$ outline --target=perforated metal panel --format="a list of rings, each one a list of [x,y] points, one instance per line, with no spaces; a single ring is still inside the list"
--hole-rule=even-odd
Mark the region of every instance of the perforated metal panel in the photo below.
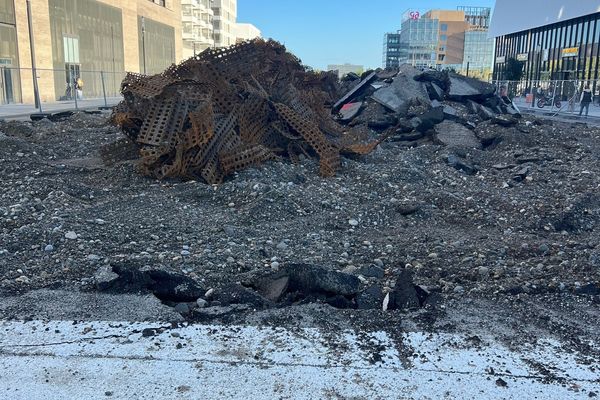
[[[340,151],[364,154],[375,148],[380,141],[367,141],[360,135],[343,135],[343,130],[331,117],[326,104],[332,97],[330,76],[305,71],[297,58],[286,52],[284,46],[272,41],[254,40],[225,49],[209,50],[176,66],[172,66],[160,74],[148,77],[130,73],[123,82],[122,89],[125,101],[115,108],[112,121],[122,127],[126,134],[140,146],[140,171],[155,178],[179,177],[200,178],[211,184],[220,183],[229,174],[281,156],[297,161],[300,154],[310,157],[318,154],[321,176],[333,176],[340,167]]]

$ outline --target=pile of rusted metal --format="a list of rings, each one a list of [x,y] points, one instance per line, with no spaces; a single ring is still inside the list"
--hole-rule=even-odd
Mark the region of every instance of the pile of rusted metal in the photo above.
[[[383,140],[368,142],[368,130],[356,127],[349,130],[332,119],[330,105],[339,97],[337,77],[334,73],[317,73],[306,69],[296,57],[286,51],[284,46],[276,42],[258,39],[222,49],[210,49],[178,65],[174,65],[158,75],[146,76],[129,73],[122,84],[123,101],[114,109],[112,119],[139,147],[141,172],[154,178],[178,177],[203,180],[212,184],[220,183],[229,174],[278,157],[285,157],[297,162],[301,154],[319,157],[321,176],[334,176],[340,165],[340,153],[368,154]]]

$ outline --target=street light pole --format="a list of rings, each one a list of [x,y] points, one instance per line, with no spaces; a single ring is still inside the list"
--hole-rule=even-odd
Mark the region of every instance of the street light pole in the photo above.
[[[35,107],[38,108],[40,113],[43,113],[42,106],[40,99],[39,90],[37,79],[36,61],[35,56],[34,41],[32,21],[31,12],[31,7],[30,0],[27,0],[26,3],[27,9],[28,25],[30,41],[30,46],[32,69],[33,81],[34,95]]]
[[[147,74],[146,65],[146,58],[145,39],[145,19],[142,15],[141,20],[142,24],[141,28],[142,34],[142,47],[143,67],[143,72],[145,76]]]

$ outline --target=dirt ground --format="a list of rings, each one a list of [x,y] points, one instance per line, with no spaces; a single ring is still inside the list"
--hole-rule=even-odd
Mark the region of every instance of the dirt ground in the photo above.
[[[94,274],[103,267],[125,263],[179,273],[195,280],[204,290],[225,288],[280,269],[289,263],[308,263],[360,277],[362,289],[377,287],[385,293],[394,289],[399,271],[410,270],[416,282],[436,298],[417,311],[340,309],[312,302],[258,309],[255,304],[232,306],[208,300],[209,311],[195,314],[198,321],[279,325],[288,327],[318,325],[336,329],[355,328],[392,330],[405,329],[489,333],[516,345],[535,341],[538,336],[554,336],[590,357],[587,362],[598,363],[600,334],[600,129],[524,117],[516,127],[507,128],[484,122],[474,130],[484,146],[482,150],[456,150],[426,139],[416,143],[386,142],[368,156],[344,159],[337,177],[319,178],[317,160],[304,158],[298,166],[280,159],[237,174],[219,187],[193,181],[155,181],[137,174],[133,154],[125,153],[108,162],[100,157],[103,146],[124,139],[118,129],[108,124],[106,115],[78,114],[63,122],[3,122],[0,130],[0,296],[13,299],[44,289],[89,293],[95,291]],[[4,318],[24,318],[39,305],[27,301],[3,309]],[[471,175],[449,164],[448,157],[456,154],[478,171]]]

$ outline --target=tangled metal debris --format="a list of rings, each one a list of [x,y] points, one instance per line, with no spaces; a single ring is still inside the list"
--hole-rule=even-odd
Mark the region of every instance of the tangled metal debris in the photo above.
[[[367,142],[368,133],[358,128],[346,129],[332,119],[329,106],[338,98],[336,74],[309,71],[278,42],[258,39],[222,49],[209,49],[152,77],[129,73],[122,83],[123,100],[113,111],[112,119],[139,147],[141,172],[155,178],[181,177],[195,179],[201,178],[209,184],[218,184],[229,174],[277,157],[286,157],[297,163],[300,154],[319,156],[321,176],[334,176],[340,165],[340,153],[368,154],[384,139],[383,134],[378,141]]]

